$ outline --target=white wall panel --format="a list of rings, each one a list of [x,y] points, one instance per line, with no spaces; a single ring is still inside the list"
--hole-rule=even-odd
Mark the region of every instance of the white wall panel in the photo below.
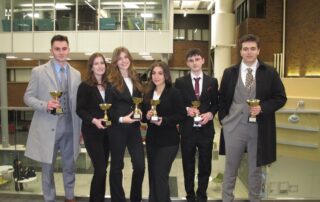
[[[170,43],[172,43],[172,37],[170,37],[170,32],[168,31],[156,31],[148,32],[147,30],[146,35],[146,52],[163,53],[172,53],[173,50],[169,48],[171,47]]]
[[[129,31],[127,32],[123,32],[123,46],[124,46],[129,49],[130,52],[134,52],[138,53],[141,52],[145,52],[145,48],[144,33],[143,31]]]
[[[110,31],[106,32],[102,31],[100,33],[100,51],[103,52],[113,52],[113,50],[117,47],[122,45],[122,39],[121,32],[119,31]]]
[[[31,32],[24,33],[26,32],[22,33],[13,33],[13,52],[26,52],[28,53],[33,52],[33,33]]]
[[[99,33],[97,32],[84,32],[80,31],[82,32],[78,32],[77,41],[77,51],[75,52],[95,52],[99,51]]]
[[[12,37],[11,33],[0,33],[0,53],[7,53],[12,51],[11,42]]]
[[[54,33],[52,32],[43,32],[37,33],[39,32],[34,32],[34,52],[44,53],[48,53],[50,51],[51,45],[51,39],[54,35]]]

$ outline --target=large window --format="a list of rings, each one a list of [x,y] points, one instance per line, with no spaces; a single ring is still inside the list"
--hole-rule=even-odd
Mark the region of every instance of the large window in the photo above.
[[[0,3],[0,13],[1,25],[0,30],[6,32],[12,31],[11,30],[11,19],[12,15],[11,6],[10,0],[2,0]]]
[[[50,31],[54,30],[54,11],[55,7],[53,1],[54,0],[35,0],[34,13],[34,30],[37,31]]]
[[[55,8],[56,12],[56,30],[75,30],[76,20],[76,4],[75,0],[56,0]]]

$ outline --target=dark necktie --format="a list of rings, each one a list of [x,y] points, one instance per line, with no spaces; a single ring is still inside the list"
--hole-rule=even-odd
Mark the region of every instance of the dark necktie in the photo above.
[[[67,79],[65,73],[66,71],[64,67],[61,67],[60,70],[60,80],[62,89],[64,92],[67,88]]]
[[[253,70],[251,68],[247,68],[247,72],[246,77],[245,86],[248,88],[250,88],[254,80],[252,72]]]
[[[194,78],[195,82],[195,88],[194,86],[195,93],[197,100],[199,100],[200,94],[199,80],[201,79],[199,76],[198,78]]]

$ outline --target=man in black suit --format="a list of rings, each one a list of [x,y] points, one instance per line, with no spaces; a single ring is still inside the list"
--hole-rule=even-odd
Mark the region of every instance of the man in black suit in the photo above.
[[[259,42],[259,38],[251,34],[243,36],[239,41],[240,52],[242,59],[241,63],[230,67],[225,70],[223,75],[219,92],[219,119],[222,125],[220,146],[221,146],[220,152],[224,151],[223,144],[225,142],[226,159],[222,195],[223,202],[230,202],[234,200],[233,190],[234,190],[238,169],[245,150],[248,152],[248,161],[249,173],[248,177],[249,191],[249,198],[250,202],[256,202],[260,201],[260,195],[262,178],[261,167],[276,161],[276,140],[275,117],[275,111],[282,107],[286,102],[286,96],[284,87],[280,78],[275,69],[257,59],[260,51]],[[246,101],[251,99],[255,99],[260,101],[258,105],[250,108]],[[257,117],[252,119],[252,115]]]
[[[177,79],[175,85],[181,92],[184,102],[184,106],[187,111],[187,118],[180,125],[182,158],[184,174],[184,179],[187,201],[207,201],[207,196],[206,192],[208,185],[209,177],[211,173],[211,166],[214,132],[213,120],[214,116],[218,109],[218,85],[217,80],[203,73],[202,66],[205,61],[203,56],[201,50],[193,48],[189,50],[186,55],[186,65],[190,68],[191,72],[185,76]],[[198,165],[198,173],[197,177],[198,181],[198,187],[196,194],[194,189],[195,169],[195,158],[197,149],[199,154]],[[199,107],[193,107],[192,102],[194,101],[199,101],[200,105]]]

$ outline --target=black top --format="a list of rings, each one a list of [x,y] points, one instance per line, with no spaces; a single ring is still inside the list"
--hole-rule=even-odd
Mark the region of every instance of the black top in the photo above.
[[[153,146],[170,146],[179,144],[180,136],[179,138],[179,133],[177,128],[177,124],[181,121],[183,121],[186,116],[186,110],[183,106],[182,96],[179,90],[173,87],[169,87],[164,89],[159,99],[161,104],[158,104],[156,108],[158,116],[162,118],[162,122],[160,126],[154,124],[147,121],[146,116],[147,111],[151,109],[150,100],[146,101],[146,99],[144,100],[142,108],[144,120],[143,121],[147,122],[148,126],[146,138],[146,143]],[[146,97],[153,97],[153,90],[150,95],[146,95]]]
[[[79,86],[77,94],[77,104],[76,111],[78,115],[82,120],[82,125],[81,129],[84,134],[91,133],[98,133],[102,131],[104,130],[99,129],[91,122],[93,118],[103,118],[105,112],[100,109],[99,104],[104,103],[104,101],[97,87],[88,85],[86,82],[82,82]],[[107,88],[105,91],[105,98],[106,96]]]

